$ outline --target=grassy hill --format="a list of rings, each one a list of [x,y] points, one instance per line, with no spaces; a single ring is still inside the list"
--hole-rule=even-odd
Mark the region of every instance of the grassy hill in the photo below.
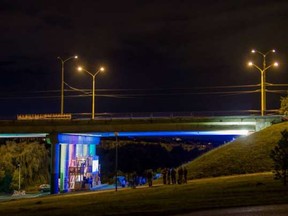
[[[186,165],[188,170],[188,178],[191,179],[197,178],[221,176],[237,174],[255,173],[258,172],[271,171],[272,165],[272,161],[269,156],[270,153],[281,137],[281,131],[288,128],[288,122],[271,125],[270,127],[258,132],[252,134],[248,136],[239,138],[231,143],[228,143],[205,154],[194,160]]]

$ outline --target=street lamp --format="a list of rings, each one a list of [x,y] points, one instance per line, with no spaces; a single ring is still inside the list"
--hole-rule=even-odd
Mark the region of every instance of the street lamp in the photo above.
[[[93,74],[85,69],[81,67],[78,67],[78,71],[85,71],[87,73],[91,76],[92,76],[93,80],[92,89],[92,117],[91,117],[93,121],[95,118],[95,78],[100,72],[104,71],[104,67],[101,67]]]
[[[64,112],[64,65],[66,61],[73,59],[77,59],[79,57],[76,55],[74,56],[72,56],[64,60],[60,57],[56,57],[61,61],[61,114],[65,113]]]
[[[250,51],[252,52],[250,53],[256,53],[260,54],[263,58],[262,68],[258,66],[252,62],[248,62],[248,66],[253,67],[253,66],[260,71],[261,75],[261,116],[264,116],[266,109],[266,74],[265,74],[268,69],[273,66],[276,67],[279,65],[277,64],[279,63],[275,62],[267,66],[266,65],[266,56],[271,53],[275,53],[276,52],[274,49],[269,51],[265,53],[259,52],[261,51],[255,50],[254,49]]]
[[[118,179],[118,138],[119,134],[118,132],[114,132],[114,134],[116,138],[115,153],[115,190],[117,193]]]

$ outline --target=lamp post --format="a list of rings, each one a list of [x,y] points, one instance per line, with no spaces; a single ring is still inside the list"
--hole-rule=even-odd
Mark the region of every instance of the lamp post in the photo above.
[[[102,67],[99,68],[98,71],[97,71],[93,74],[85,69],[81,67],[78,67],[78,71],[84,71],[90,75],[93,79],[92,88],[92,115],[91,117],[93,121],[95,118],[95,78],[100,72],[104,71],[104,68]]]
[[[118,132],[114,132],[114,134],[116,138],[115,154],[115,190],[117,193],[118,184],[117,186],[118,180],[118,137],[119,133]]]
[[[276,52],[274,49],[269,51],[265,53],[259,52],[261,51],[255,50],[254,49],[250,51],[252,52],[250,53],[256,53],[260,54],[263,58],[262,68],[258,66],[252,62],[250,61],[248,64],[248,66],[252,67],[253,66],[257,69],[258,69],[261,74],[261,116],[263,116],[265,115],[266,107],[266,72],[269,68],[273,66],[276,67],[279,65],[277,64],[279,63],[275,62],[267,66],[266,63],[266,58],[270,53],[274,53]]]
[[[19,178],[18,191],[20,191],[21,187],[21,176],[20,167],[20,163],[18,163],[19,173]]]
[[[77,59],[79,57],[76,55],[74,56],[72,56],[64,60],[60,57],[56,57],[61,61],[61,114],[65,113],[64,112],[64,65],[66,61],[73,59]]]

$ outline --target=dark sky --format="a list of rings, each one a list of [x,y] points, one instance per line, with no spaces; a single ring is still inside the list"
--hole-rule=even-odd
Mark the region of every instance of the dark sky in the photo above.
[[[260,56],[251,54],[250,50],[254,48],[264,53],[274,48],[278,52],[267,56],[268,64],[275,60],[279,61],[280,67],[267,70],[267,82],[277,84],[288,84],[287,62],[288,58],[288,2],[277,0],[210,0],[196,1],[192,0],[158,1],[147,0],[143,1],[109,0],[102,1],[92,0],[72,1],[0,0],[0,25],[1,29],[0,40],[0,116],[16,115],[18,113],[56,113],[60,111],[61,64],[57,57],[65,59],[75,54],[79,55],[79,59],[67,61],[65,65],[65,81],[74,88],[92,90],[92,78],[87,74],[77,72],[76,67],[81,65],[91,72],[96,72],[99,66],[105,66],[106,72],[96,76],[96,112],[174,112],[252,110],[260,110],[260,92],[255,92],[259,87],[249,87],[245,86],[260,84],[260,73],[256,69],[248,68],[246,64],[249,59],[253,59],[260,67],[262,63]],[[65,113],[91,113],[91,96],[84,96],[82,92],[68,91],[69,87],[65,86]],[[280,96],[285,96],[286,87],[269,87],[268,90],[277,90],[276,93],[267,93],[267,109],[279,108]],[[229,86],[229,88],[214,88],[218,86]]]

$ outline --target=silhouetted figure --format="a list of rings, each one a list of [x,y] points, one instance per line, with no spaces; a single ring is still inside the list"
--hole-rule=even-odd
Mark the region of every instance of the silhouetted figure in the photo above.
[[[176,184],[176,171],[173,167],[171,170],[171,176],[172,184]]]
[[[184,167],[183,171],[184,179],[184,183],[187,183],[187,176],[188,172],[186,167]]]
[[[153,178],[152,170],[148,170],[147,174],[147,178],[149,187],[152,187],[152,176]]]
[[[167,168],[164,168],[162,171],[163,180],[163,184],[167,184]]]
[[[137,176],[136,172],[133,172],[132,177],[132,188],[136,188],[137,182]]]
[[[169,169],[171,168],[167,169],[167,180],[168,184],[171,184],[171,169]]]
[[[178,169],[178,184],[182,184],[183,178],[183,168],[181,167],[179,168]]]

